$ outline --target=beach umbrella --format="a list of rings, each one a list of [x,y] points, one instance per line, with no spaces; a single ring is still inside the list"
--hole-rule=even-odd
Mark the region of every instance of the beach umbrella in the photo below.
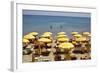
[[[38,35],[38,32],[30,32],[32,33],[28,33],[34,36]]]
[[[76,41],[72,41],[72,44],[76,45],[78,43]]]
[[[69,38],[58,38],[57,40],[60,42],[65,42],[69,41]]]
[[[50,39],[46,38],[41,38],[37,40],[40,42],[49,43],[52,41]]]
[[[74,47],[75,46],[71,43],[62,43],[58,45],[59,48],[66,49],[70,49]]]
[[[31,35],[25,35],[24,38],[27,39],[35,39],[35,37]]]
[[[52,33],[50,32],[44,32],[44,34],[47,34],[52,35]]]
[[[72,36],[79,38],[77,37],[82,37],[82,35],[80,34],[77,34],[75,35]]]
[[[28,35],[24,35],[23,39],[24,37],[25,39],[30,35],[26,34]]]
[[[21,40],[24,42],[22,43],[29,43],[29,41],[30,40],[26,39]]]
[[[62,38],[67,37],[67,35],[58,35],[57,38]]]
[[[91,37],[91,34],[89,34],[88,37]]]
[[[40,36],[44,38],[47,37],[51,37],[51,35],[49,34],[44,34]]]
[[[63,35],[67,33],[65,32],[61,32],[57,33],[59,35]]]
[[[88,32],[83,32],[83,35],[87,35],[86,36],[91,34]]]
[[[72,35],[74,35],[78,34],[78,32],[71,32]]]
[[[82,41],[86,41],[86,37],[79,37],[81,38],[76,38],[75,41],[81,42]]]

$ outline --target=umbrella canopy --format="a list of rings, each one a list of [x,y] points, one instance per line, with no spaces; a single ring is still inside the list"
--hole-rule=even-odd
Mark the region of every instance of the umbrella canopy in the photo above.
[[[82,37],[82,35],[80,34],[77,34],[72,36],[76,37]]]
[[[90,37],[91,37],[91,34],[87,35]]]
[[[67,37],[67,35],[58,35],[57,38],[63,38]]]
[[[52,35],[52,33],[50,32],[44,32],[44,34],[47,34]]]
[[[40,36],[44,38],[47,37],[51,37],[51,35],[49,34],[44,34]]]
[[[32,33],[28,33],[35,36],[38,35],[38,32],[30,32]]]
[[[76,45],[78,43],[76,41],[72,41],[72,44]]]
[[[27,39],[35,39],[35,37],[31,35],[25,35],[24,38]]]
[[[57,33],[59,35],[63,35],[67,33],[65,32],[61,32]]]
[[[88,32],[83,32],[83,35],[90,35],[90,33]]]
[[[62,43],[58,45],[59,48],[66,49],[70,49],[74,47],[75,46],[71,43]]]
[[[65,42],[69,41],[69,38],[61,38],[57,39],[59,42]]]
[[[78,34],[78,32],[71,32],[72,35],[74,35]]]
[[[27,39],[23,39],[23,43],[29,43],[29,40]]]
[[[52,41],[50,39],[46,38],[41,38],[37,40],[40,42],[49,43]]]
[[[79,42],[82,41],[86,41],[86,37],[79,37],[81,38],[77,38],[74,40]]]

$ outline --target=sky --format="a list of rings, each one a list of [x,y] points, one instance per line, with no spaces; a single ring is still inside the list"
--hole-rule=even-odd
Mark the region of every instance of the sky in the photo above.
[[[72,17],[70,16],[75,17],[90,17],[92,15],[90,13],[86,13],[78,12],[65,12],[53,11],[45,11],[33,10],[23,10],[23,14],[26,15],[44,15],[57,16],[68,16]]]

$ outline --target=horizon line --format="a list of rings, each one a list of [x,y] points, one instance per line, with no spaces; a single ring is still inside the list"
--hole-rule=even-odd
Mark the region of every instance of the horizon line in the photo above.
[[[23,15],[42,15],[55,16],[62,16],[75,17],[85,17],[90,18],[91,16],[91,14],[89,13],[75,12],[69,12],[55,11],[51,11],[37,10],[23,10]]]

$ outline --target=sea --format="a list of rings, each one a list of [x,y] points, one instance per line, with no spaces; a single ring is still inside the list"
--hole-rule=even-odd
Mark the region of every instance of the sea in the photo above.
[[[43,34],[44,32],[49,31],[53,33],[53,35],[57,35],[56,34],[61,31],[67,32],[65,33],[70,36],[72,31],[76,31],[80,33],[81,33],[86,31],[91,32],[91,18],[89,17],[79,17],[65,16],[57,16],[43,15],[23,15],[23,35],[25,35],[31,32],[35,31],[39,33],[39,35]]]

